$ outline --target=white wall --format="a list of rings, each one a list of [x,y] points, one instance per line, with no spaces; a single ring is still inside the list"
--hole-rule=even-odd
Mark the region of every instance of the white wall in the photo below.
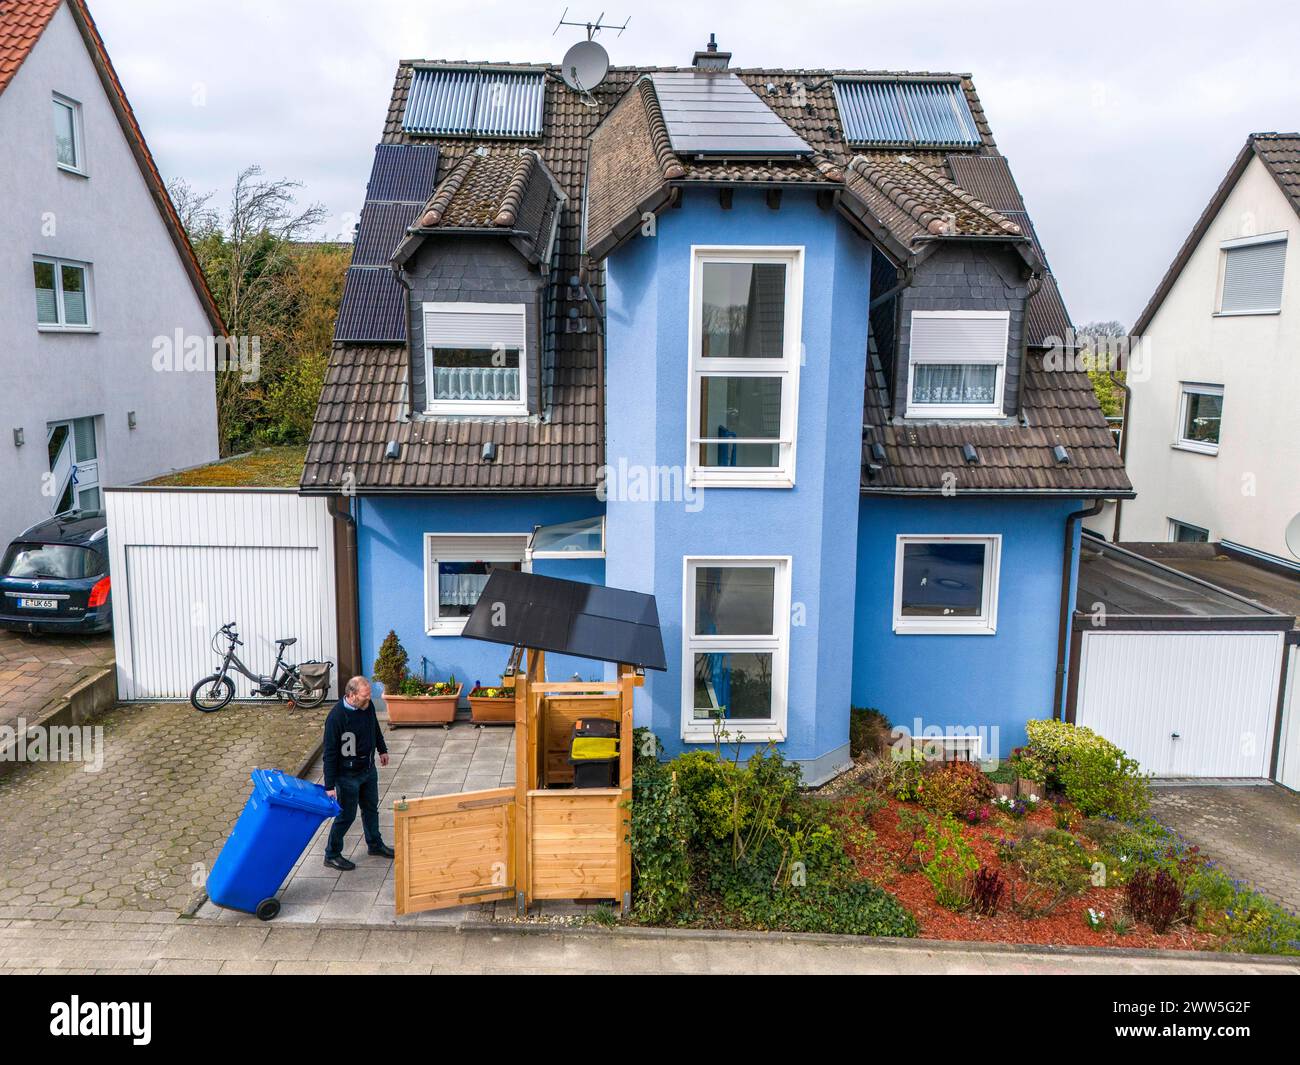
[[[3,343],[4,386],[0,393],[0,538],[4,541],[49,514],[56,503],[41,492],[48,467],[45,439],[47,422],[90,416],[100,417],[100,484],[125,484],[215,459],[218,453],[213,375],[209,372],[158,373],[153,370],[153,339],[183,329],[187,335],[210,336],[212,329],[111,106],[69,9],[64,3],[0,99],[0,339]],[[88,335],[37,332],[32,262],[37,254],[93,262],[97,332]],[[56,91],[82,103],[88,178],[63,172],[56,167],[51,99]],[[16,426],[25,429],[26,445],[18,449],[12,437]],[[137,411],[138,429],[128,430],[127,411]],[[53,235],[42,231],[52,221]]]
[[[1126,464],[1139,498],[1124,504],[1120,537],[1124,541],[1167,541],[1170,517],[1209,529],[1211,540],[1226,539],[1290,559],[1283,533],[1300,508],[1300,435],[1295,428],[1300,405],[1300,219],[1263,164],[1253,158],[1145,332],[1151,377],[1134,380]],[[1289,235],[1281,314],[1216,317],[1222,242],[1242,236],[1286,231]],[[1225,388],[1220,448],[1216,457],[1175,449],[1181,382],[1217,383]]]

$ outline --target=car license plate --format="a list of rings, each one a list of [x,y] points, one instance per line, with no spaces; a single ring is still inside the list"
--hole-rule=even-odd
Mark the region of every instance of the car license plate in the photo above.
[[[19,609],[53,611],[58,609],[58,601],[54,599],[44,599],[26,598],[18,600]]]

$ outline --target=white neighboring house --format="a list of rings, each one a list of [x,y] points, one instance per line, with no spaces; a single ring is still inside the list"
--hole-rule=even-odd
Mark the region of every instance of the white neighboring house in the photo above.
[[[157,337],[217,337],[224,331],[194,255],[83,0],[0,0],[0,339],[3,343],[4,384],[0,397],[0,548],[20,531],[63,509],[100,509],[104,485],[130,483],[218,458],[214,371],[159,372],[154,368]]]
[[[1300,133],[1251,135],[1132,331],[1142,339],[1150,374],[1135,373],[1127,425],[1127,468],[1138,498],[1122,504],[1116,540],[1134,542],[1186,540],[1226,541],[1295,562],[1300,544],[1287,542],[1287,531],[1300,513],[1300,292]],[[1108,537],[1115,533],[1113,511],[1093,525]]]

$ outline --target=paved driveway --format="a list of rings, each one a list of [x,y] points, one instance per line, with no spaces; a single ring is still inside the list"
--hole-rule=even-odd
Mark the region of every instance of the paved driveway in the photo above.
[[[48,703],[61,698],[80,681],[115,661],[112,633],[94,636],[35,636],[0,630],[0,725],[9,724],[20,717],[33,722]]]
[[[0,918],[45,917],[90,910],[177,912],[185,907],[214,861],[248,794],[252,768],[279,768],[293,773],[318,742],[327,708],[291,711],[279,705],[238,705],[218,714],[202,715],[185,703],[120,707],[93,722],[102,728],[102,769],[93,773],[93,760],[26,763],[0,780]]]
[[[1225,867],[1235,877],[1248,883],[1295,912],[1300,912],[1300,796],[1276,785],[1259,786],[1176,786],[1155,788],[1151,815],[1200,847],[1202,852]]]

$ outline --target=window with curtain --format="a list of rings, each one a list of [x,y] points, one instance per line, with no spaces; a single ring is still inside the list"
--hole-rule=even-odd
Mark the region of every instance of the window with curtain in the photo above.
[[[784,738],[789,647],[789,562],[783,559],[688,559],[686,566],[686,616],[689,620],[684,647],[683,732],[689,742],[710,741],[719,718],[734,737],[743,734],[748,740],[763,741]]]
[[[909,360],[910,372],[907,411],[908,417],[954,418],[1002,417],[1010,316],[1009,312],[953,311],[915,311],[912,316]]]
[[[38,326],[43,329],[86,329],[92,326],[92,311],[90,299],[90,268],[88,264],[69,262],[55,259],[37,258],[33,262],[37,320]]]
[[[689,471],[693,483],[758,487],[787,486],[793,483],[797,374],[801,351],[802,253],[800,249],[697,249],[693,255],[692,320]]]
[[[426,538],[426,630],[429,635],[459,635],[478,603],[492,573],[498,569],[523,570],[529,534],[480,535],[428,534]]]
[[[521,304],[491,304],[451,303],[424,305],[423,314],[426,354],[427,409],[431,413],[477,415],[527,414],[526,350],[526,307]]]

